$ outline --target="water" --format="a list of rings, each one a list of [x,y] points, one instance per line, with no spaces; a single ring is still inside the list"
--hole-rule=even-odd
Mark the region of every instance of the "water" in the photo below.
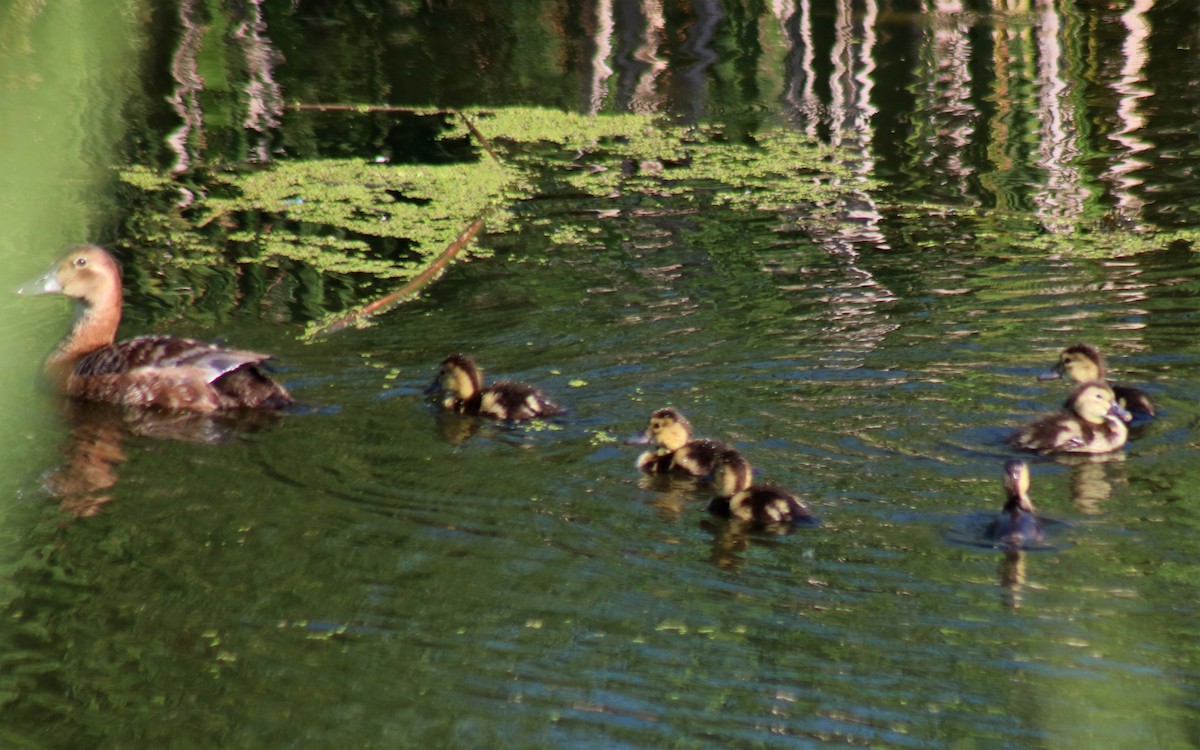
[[[889,206],[837,236],[794,215],[618,209],[598,220],[589,201],[551,193],[521,210],[563,224],[601,223],[597,249],[562,246],[535,231],[488,239],[497,256],[456,265],[422,297],[363,329],[301,344],[305,307],[262,305],[264,316],[172,306],[137,284],[127,334],[160,328],[272,351],[301,406],[279,420],[256,424],[150,422],[21,395],[49,426],[15,433],[48,444],[14,493],[7,522],[0,738],[13,747],[691,747],[867,744],[892,747],[1007,746],[1190,747],[1196,734],[1196,471],[1198,257],[1186,246],[1114,259],[1044,249],[1023,222],[958,209],[973,205],[1036,212],[1032,159],[965,158],[961,174],[926,165],[956,156],[915,138],[879,169],[942,209],[914,215]],[[1014,555],[954,542],[953,535],[1000,508],[1006,432],[1063,400],[1064,386],[1035,380],[1075,340],[1101,345],[1120,381],[1145,386],[1162,411],[1123,453],[1096,459],[1031,458],[1033,499],[1042,513],[1063,523],[1052,548]],[[632,464],[640,448],[621,443],[666,404],[684,411],[703,435],[735,442],[765,478],[800,492],[824,524],[781,537],[744,535],[706,516],[707,486],[639,477]],[[445,354],[470,351],[492,377],[532,381],[569,410],[565,417],[519,428],[440,415],[421,395]],[[1119,214],[1151,194],[1159,208],[1122,215],[1137,224],[1190,213],[1176,169],[1140,167],[1137,186],[1088,199]],[[62,308],[22,301],[23,335],[50,343],[67,324]],[[876,22],[880,38],[935,38],[936,23],[891,15]],[[1045,25],[998,15],[972,32],[986,37],[1019,20],[1018,42]],[[915,115],[899,95],[870,119],[877,124]],[[740,18],[732,7],[687,22],[715,29]],[[860,7],[816,22],[866,23]],[[1155,108],[1186,117],[1186,103],[1154,97]],[[1100,29],[1121,28],[1118,14],[1094,11]],[[961,116],[1002,123],[998,113],[967,107]],[[1139,157],[1152,166],[1170,155],[1150,148]]]

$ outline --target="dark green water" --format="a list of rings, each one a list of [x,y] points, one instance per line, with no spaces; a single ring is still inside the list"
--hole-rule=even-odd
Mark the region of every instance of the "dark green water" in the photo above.
[[[127,336],[153,328],[270,350],[302,407],[265,424],[128,422],[96,410],[70,410],[27,386],[38,359],[67,325],[66,307],[20,300],[9,305],[7,395],[21,421],[9,432],[0,632],[0,739],[6,747],[804,747],[824,744],[893,747],[1192,747],[1198,734],[1196,590],[1200,488],[1197,455],[1200,259],[1187,245],[1111,259],[1044,246],[1027,218],[1112,216],[1114,225],[1190,226],[1188,144],[1193,104],[1176,90],[1198,74],[1155,58],[1130,73],[1114,50],[1178,50],[1198,29],[1185,5],[1164,3],[1139,13],[1104,8],[938,17],[846,2],[812,15],[818,116],[806,121],[773,70],[803,68],[803,16],[782,25],[764,9],[713,3],[666,9],[667,82],[652,88],[665,112],[787,120],[863,149],[855,164],[892,184],[839,207],[838,231],[787,212],[691,211],[684,197],[651,210],[554,193],[519,207],[529,224],[516,235],[485,238],[497,255],[457,265],[421,297],[363,329],[301,344],[307,307],[251,301],[229,313],[171,304],[171,295],[132,294]],[[518,4],[509,14],[477,9],[472,24],[495,22],[494,41],[463,19],[476,4],[389,6],[391,35],[354,44],[348,10],[268,5],[285,97],[542,103],[579,107],[595,4]],[[1095,461],[1032,457],[1033,496],[1043,514],[1068,524],[1053,549],[1014,557],[950,541],[998,507],[1007,430],[1061,402],[1061,385],[1035,381],[1066,343],[1100,344],[1121,380],[1145,386],[1162,411],[1124,452]],[[704,435],[735,442],[766,478],[801,492],[824,525],[785,537],[746,537],[708,519],[706,486],[650,481],[632,469],[639,448],[619,443],[665,404],[681,408]],[[564,418],[526,428],[441,416],[421,395],[446,353],[471,351],[491,376],[530,380],[570,410]],[[1036,114],[1052,20],[1076,136],[1048,157]],[[341,115],[342,141],[287,123],[270,137],[328,153],[370,153],[377,143],[356,128],[399,138],[394,121]],[[653,14],[652,3],[619,3],[606,108],[634,107],[637,61],[628,13]],[[873,111],[837,110],[837,59],[852,59]],[[595,227],[594,248],[564,247],[533,228],[544,223]],[[921,92],[925,66],[962,56],[963,84]],[[212,139],[236,152],[256,137],[214,116]],[[486,59],[506,74],[471,84],[453,65]],[[129,123],[144,151],[156,151],[175,121],[147,139],[150,118]],[[563,42],[514,44],[560,18]],[[898,193],[937,207],[920,213],[878,206]],[[92,218],[97,235],[121,240],[126,230]],[[831,119],[837,111],[859,124],[851,138]],[[397,95],[424,71],[429,90]],[[467,29],[444,57],[447,29]]]

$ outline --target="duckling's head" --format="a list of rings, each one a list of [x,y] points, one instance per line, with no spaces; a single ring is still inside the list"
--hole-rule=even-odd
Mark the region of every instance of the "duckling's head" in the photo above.
[[[658,410],[652,414],[644,435],[645,440],[651,442],[661,449],[669,452],[677,450],[686,444],[691,438],[691,425],[685,417],[674,409],[667,408]]]
[[[713,473],[713,483],[717,489],[719,497],[731,497],[751,486],[752,478],[752,466],[735,450],[730,449],[721,452],[716,458]]]
[[[21,287],[20,294],[61,294],[80,301],[89,306],[104,302],[111,304],[114,299],[118,308],[121,300],[121,278],[119,266],[113,256],[104,249],[94,245],[80,245],[71,248],[40,278]]]
[[[1063,350],[1060,354],[1058,361],[1052,370],[1038,377],[1043,380],[1064,378],[1075,383],[1084,383],[1103,380],[1105,375],[1105,368],[1103,359],[1098,349],[1088,344],[1077,344]]]
[[[452,399],[465,400],[470,398],[483,389],[483,372],[468,355],[456,354],[448,357],[441,362],[438,374],[428,390],[433,391],[440,390],[447,393]]]
[[[1003,473],[1003,483],[1008,499],[1008,504],[1015,504],[1019,509],[1029,512],[1034,512],[1034,507],[1028,495],[1030,482],[1030,474],[1028,466],[1024,461],[1017,459],[1011,459],[1005,463]]]
[[[1112,415],[1126,421],[1130,419],[1129,413],[1117,403],[1115,396],[1111,388],[1105,382],[1095,381],[1080,386],[1068,399],[1064,406],[1068,410],[1084,421],[1096,425],[1103,424],[1107,416]]]

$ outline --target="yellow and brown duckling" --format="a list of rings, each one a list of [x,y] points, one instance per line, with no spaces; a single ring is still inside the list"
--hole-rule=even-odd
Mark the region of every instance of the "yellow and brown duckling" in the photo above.
[[[1096,347],[1081,343],[1066,348],[1060,354],[1058,361],[1052,369],[1038,376],[1038,380],[1064,379],[1076,384],[1098,381],[1107,383],[1114,393],[1118,403],[1130,413],[1131,418],[1140,421],[1155,417],[1155,411],[1152,401],[1144,391],[1138,388],[1108,383],[1107,378],[1107,371],[1103,357]]]
[[[1124,445],[1128,437],[1128,412],[1116,402],[1114,393],[1105,383],[1097,381],[1080,385],[1064,404],[1062,412],[1043,417],[1018,430],[1010,439],[1011,444],[1019,448],[1046,453],[1105,453],[1117,450]]]
[[[447,410],[467,415],[492,417],[501,420],[525,420],[559,414],[562,410],[545,398],[541,391],[530,385],[518,382],[502,381],[483,387],[483,372],[469,356],[458,354],[443,359],[436,377],[426,393],[440,392],[444,395],[440,404]]]
[[[76,301],[77,313],[71,330],[46,359],[45,369],[54,386],[61,392],[76,399],[121,405],[207,413],[241,408],[279,409],[294,403],[287,390],[262,372],[269,355],[243,350],[226,349],[213,344],[163,335],[147,335],[115,343],[115,335],[120,322],[123,298],[120,269],[114,257],[98,246],[82,245],[71,248],[44,276],[19,290],[23,294],[62,294]]]
[[[1018,547],[1041,541],[1044,534],[1043,525],[1035,515],[1035,509],[1029,497],[1030,473],[1026,462],[1013,458],[1004,464],[1003,483],[1007,498],[1003,509],[988,526],[984,533],[988,540],[1007,547]]]
[[[784,528],[799,524],[814,525],[819,523],[797,497],[786,490],[773,484],[752,484],[752,466],[734,450],[727,450],[717,456],[713,480],[719,495],[711,501],[708,510],[715,515],[744,523],[755,528]]]
[[[726,444],[718,441],[705,439],[692,439],[692,425],[682,414],[671,408],[656,410],[651,416],[646,431],[630,442],[654,444],[655,448],[640,455],[637,460],[637,467],[644,472],[660,474],[682,474],[697,477],[712,476],[717,456],[723,452],[733,450]]]

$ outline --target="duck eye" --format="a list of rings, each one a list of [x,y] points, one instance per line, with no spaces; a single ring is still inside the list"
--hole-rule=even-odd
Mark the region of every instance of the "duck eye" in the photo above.
[[[84,257],[79,257],[75,259],[74,264],[77,267],[81,268],[87,266],[87,259]]]

